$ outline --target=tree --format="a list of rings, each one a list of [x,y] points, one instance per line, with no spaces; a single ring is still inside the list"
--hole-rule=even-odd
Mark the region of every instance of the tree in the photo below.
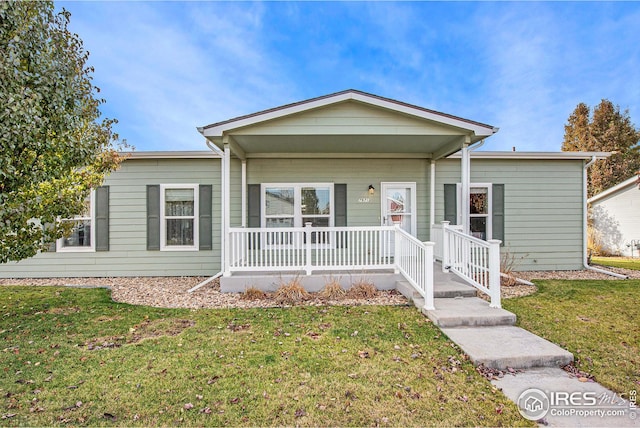
[[[0,1],[0,132],[0,263],[21,260],[47,248],[48,244],[69,233],[74,225],[70,222],[60,222],[60,218],[72,218],[82,213],[85,201],[91,190],[101,184],[105,176],[117,168],[122,159],[116,150],[125,147],[124,143],[116,145],[118,137],[112,130],[115,119],[100,119],[99,106],[105,101],[94,97],[100,90],[92,84],[93,68],[87,65],[88,56],[78,35],[68,31],[70,15],[66,10],[56,13],[52,2]]]
[[[580,103],[569,117],[568,122],[565,126],[565,133],[562,151],[601,151],[614,153],[607,159],[596,162],[588,170],[588,196],[590,197],[631,177],[640,169],[640,130],[636,129],[629,116],[628,109],[621,113],[619,106],[614,105],[611,101],[604,99],[593,110],[593,116],[587,104]]]

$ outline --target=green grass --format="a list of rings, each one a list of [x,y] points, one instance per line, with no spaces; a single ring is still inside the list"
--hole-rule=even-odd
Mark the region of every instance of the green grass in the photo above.
[[[297,307],[286,309],[222,310],[185,310],[148,308],[111,302],[108,290],[36,287],[0,287],[0,426],[78,425],[119,426],[183,425],[214,426],[326,426],[533,425],[520,417],[515,405],[476,372],[464,355],[415,309],[407,306],[387,307]]]
[[[640,280],[612,281],[614,280],[594,281],[545,280],[536,282],[539,291],[534,295],[502,301],[504,308],[516,313],[520,326],[561,346],[573,353],[576,360],[576,367],[595,376],[596,380],[605,386],[621,394],[628,394],[630,390],[640,390]]]
[[[591,260],[593,264],[634,270],[640,270],[640,258],[616,257],[597,257],[593,256]]]

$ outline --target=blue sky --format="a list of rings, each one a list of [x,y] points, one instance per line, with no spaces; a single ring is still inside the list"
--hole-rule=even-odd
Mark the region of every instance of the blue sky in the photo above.
[[[71,27],[83,40],[95,70],[94,81],[107,101],[101,108],[105,116],[118,118],[117,132],[138,150],[202,150],[207,149],[196,127],[269,108],[347,89],[361,90],[497,126],[501,130],[487,141],[484,150],[559,151],[567,118],[580,101],[594,107],[604,97],[630,111],[631,121],[640,126],[640,3],[464,2],[192,2],[56,2],[71,12]]]

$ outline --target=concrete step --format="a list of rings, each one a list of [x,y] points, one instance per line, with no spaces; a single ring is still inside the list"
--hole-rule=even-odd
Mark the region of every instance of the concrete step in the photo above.
[[[552,343],[518,327],[512,326],[496,326],[488,327],[442,328],[441,330],[466,353],[475,364],[497,369],[516,368],[522,369],[536,367],[561,367],[573,362],[573,355],[569,352]]]
[[[468,297],[476,297],[477,295],[476,289],[472,286],[456,282],[451,282],[447,283],[436,283],[434,286],[434,298],[445,298]]]
[[[398,280],[396,283],[396,290],[408,299],[410,303],[413,303],[416,307],[420,308],[424,307],[425,300],[414,288],[410,283],[405,280]]]
[[[510,312],[500,308],[493,308],[489,307],[489,303],[477,297],[466,297],[464,298],[440,298],[434,299],[435,310],[423,310],[423,313],[437,326],[443,328],[488,326],[510,326],[515,324],[516,320],[516,315]]]

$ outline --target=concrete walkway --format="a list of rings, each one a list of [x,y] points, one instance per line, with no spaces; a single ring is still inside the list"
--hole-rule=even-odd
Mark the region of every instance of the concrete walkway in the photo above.
[[[519,406],[524,417],[551,426],[621,427],[625,426],[640,427],[640,422],[636,418],[640,413],[617,395],[594,382],[582,382],[560,368],[574,361],[573,355],[560,347],[515,325],[516,315],[503,309],[490,308],[488,302],[477,297],[475,289],[454,275],[443,273],[436,268],[434,274],[434,310],[424,310],[424,299],[405,281],[398,281],[396,288],[411,300],[437,326],[466,353],[474,364],[501,370],[515,369],[516,374],[509,374],[491,382]]]

